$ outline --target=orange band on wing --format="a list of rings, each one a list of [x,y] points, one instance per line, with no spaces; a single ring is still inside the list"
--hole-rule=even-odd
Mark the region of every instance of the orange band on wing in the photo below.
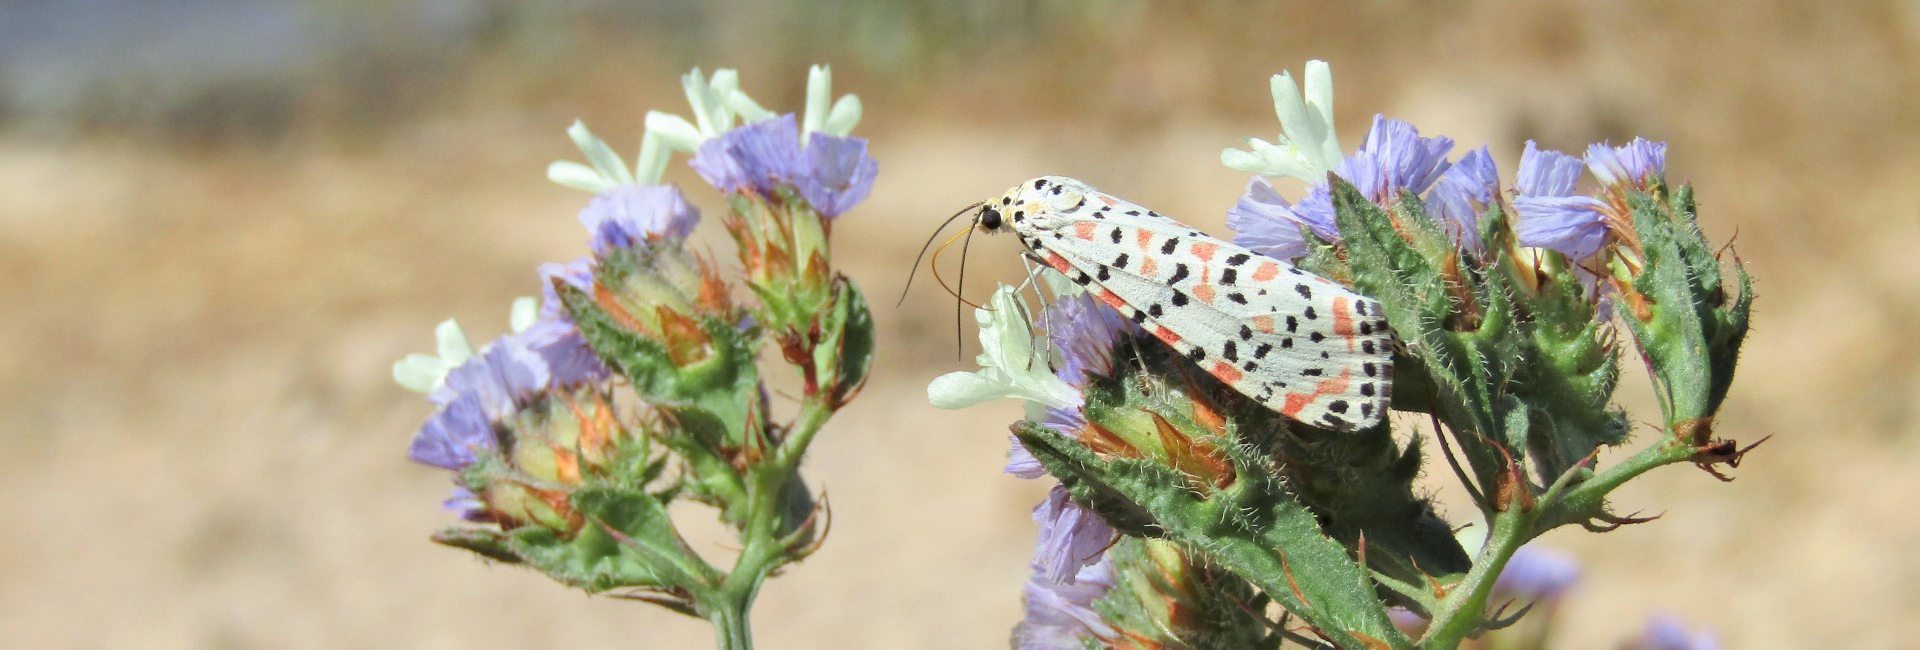
[[[1278,275],[1278,265],[1272,261],[1263,261],[1256,269],[1252,275],[1252,278],[1257,281],[1264,282],[1272,279]]]
[[[1068,273],[1071,269],[1070,263],[1057,253],[1050,253],[1047,262],[1049,266],[1062,273]]]
[[[1345,339],[1350,352],[1354,349],[1355,344],[1354,339],[1355,334],[1352,317],[1350,311],[1351,299],[1345,296],[1336,296],[1333,301],[1333,329],[1336,334],[1341,336]]]
[[[1082,221],[1074,224],[1074,229],[1077,237],[1083,240],[1093,240],[1096,223],[1091,221]]]

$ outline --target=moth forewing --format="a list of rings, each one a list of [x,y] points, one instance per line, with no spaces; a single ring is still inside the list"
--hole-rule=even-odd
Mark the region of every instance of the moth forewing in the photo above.
[[[1391,336],[1378,303],[1288,264],[1207,235],[1157,213],[1064,177],[1043,177],[1026,182],[982,208],[977,222],[984,231],[1013,230],[1034,257],[1083,287],[1235,390],[1294,420],[1342,431],[1372,427],[1383,418],[1391,385]]]

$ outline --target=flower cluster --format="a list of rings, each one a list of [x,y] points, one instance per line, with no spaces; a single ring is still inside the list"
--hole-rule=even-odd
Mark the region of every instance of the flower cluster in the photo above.
[[[1036,323],[1013,288],[1002,287],[976,315],[983,347],[978,371],[945,374],[929,386],[929,401],[949,409],[1007,396],[1027,402],[1006,471],[1027,479],[1050,474],[1060,482],[1034,514],[1041,529],[1020,637],[1030,647],[1075,647],[1179,631],[1182,642],[1205,637],[1236,648],[1264,638],[1272,622],[1182,617],[1216,602],[1276,602],[1313,631],[1278,633],[1299,643],[1378,647],[1448,647],[1511,622],[1504,604],[1525,601],[1551,609],[1579,574],[1570,562],[1524,543],[1555,527],[1576,523],[1597,530],[1644,521],[1607,512],[1607,492],[1652,467],[1689,461],[1705,468],[1736,463],[1746,449],[1712,435],[1712,417],[1727,393],[1752,297],[1749,279],[1736,265],[1733,287],[1696,223],[1690,188],[1666,184],[1664,145],[1638,138],[1623,146],[1595,144],[1580,158],[1525,144],[1513,184],[1505,185],[1488,147],[1454,157],[1453,139],[1423,135],[1412,124],[1377,116],[1357,149],[1344,154],[1334,133],[1331,75],[1323,63],[1308,64],[1303,92],[1286,73],[1272,80],[1280,138],[1222,152],[1223,164],[1256,174],[1228,214],[1234,244],[1336,281],[1376,301],[1394,337],[1392,409],[1419,413],[1436,426],[1432,436],[1394,437],[1388,421],[1364,431],[1340,433],[1289,419],[1192,366],[1205,348],[1178,354],[1046,267],[1037,272],[1055,298]],[[1612,404],[1623,344],[1637,346],[1660,393],[1664,437],[1604,471],[1594,468],[1598,453],[1624,444],[1630,418]],[[1417,485],[1425,445],[1436,443],[1483,516],[1488,536],[1480,552],[1469,552]],[[1153,324],[1247,332],[1264,316],[1238,318],[1231,309],[1188,308]],[[1288,200],[1268,180],[1283,176],[1310,183],[1298,200]],[[1078,584],[1094,566],[1105,566],[1092,590]],[[1617,304],[1627,337],[1614,330]]]
[[[590,255],[539,267],[542,298],[515,301],[511,332],[475,350],[461,327],[449,320],[437,329],[438,355],[412,355],[394,365],[395,380],[428,396],[437,409],[415,435],[408,456],[416,462],[452,471],[457,487],[448,505],[470,521],[491,526],[443,529],[434,540],[500,560],[529,565],[562,582],[592,591],[634,589],[640,598],[713,620],[727,648],[746,644],[745,610],[764,577],[812,552],[819,542],[821,511],[797,469],[812,435],[863,384],[873,348],[872,322],[859,291],[830,265],[825,224],[866,198],[877,169],[862,139],[847,136],[860,117],[860,102],[850,95],[830,104],[830,73],[816,66],[810,74],[804,132],[792,114],[774,115],[742,92],[731,69],[705,78],[697,69],[683,79],[694,119],[652,112],[633,168],[578,122],[567,130],[588,163],[556,162],[547,170],[552,181],[594,193],[578,216]],[[720,192],[737,200],[723,220],[738,241],[747,278],[729,280],[712,261],[683,244],[701,217],[679,188],[659,182],[674,151],[694,154],[690,164]],[[713,566],[680,540],[665,507],[680,498],[712,505],[749,548],[728,572]],[[800,413],[784,423],[772,412],[759,368],[762,337],[778,343],[807,383]],[[736,282],[749,286],[757,300],[737,301]]]

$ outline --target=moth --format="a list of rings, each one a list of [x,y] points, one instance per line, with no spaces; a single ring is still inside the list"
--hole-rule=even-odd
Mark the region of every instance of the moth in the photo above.
[[[1290,418],[1332,430],[1351,431],[1375,426],[1385,416],[1392,382],[1392,337],[1381,305],[1334,282],[1300,270],[1285,261],[1255,253],[1070,178],[1050,176],[1033,179],[980,206],[972,218],[982,233],[1013,232],[1024,246],[1026,256],[1061,273],[1238,392]]]

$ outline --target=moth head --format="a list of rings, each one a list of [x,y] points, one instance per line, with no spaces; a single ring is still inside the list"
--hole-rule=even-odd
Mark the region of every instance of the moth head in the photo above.
[[[994,233],[1008,227],[1045,229],[1057,226],[1059,218],[1072,213],[1086,205],[1086,199],[1096,191],[1080,181],[1060,176],[1046,176],[1033,179],[1016,186],[997,199],[982,205],[974,221],[983,232]]]

